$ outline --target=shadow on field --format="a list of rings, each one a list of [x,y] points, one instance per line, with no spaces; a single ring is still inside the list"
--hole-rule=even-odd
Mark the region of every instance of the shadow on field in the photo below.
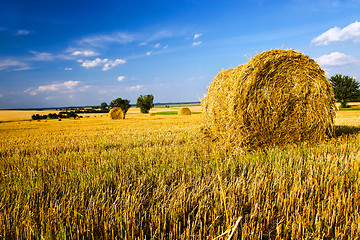
[[[360,127],[351,126],[343,125],[338,125],[336,126],[335,127],[335,136],[338,137],[344,135],[356,134],[356,133],[360,132]]]

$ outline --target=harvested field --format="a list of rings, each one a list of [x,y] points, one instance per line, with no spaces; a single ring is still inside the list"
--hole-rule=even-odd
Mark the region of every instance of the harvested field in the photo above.
[[[0,234],[3,238],[52,239],[78,238],[115,239],[213,239],[221,235],[227,239],[234,228],[234,239],[317,239],[355,239],[360,237],[358,207],[360,203],[360,137],[358,133],[360,112],[337,112],[336,124],[346,124],[338,128],[344,135],[316,144],[272,149],[264,153],[257,152],[230,156],[218,149],[212,149],[199,129],[202,115],[180,116],[153,116],[130,113],[124,121],[114,121],[108,118],[84,118],[79,121],[64,120],[9,122],[0,123]],[[217,171],[216,159],[220,163]]]

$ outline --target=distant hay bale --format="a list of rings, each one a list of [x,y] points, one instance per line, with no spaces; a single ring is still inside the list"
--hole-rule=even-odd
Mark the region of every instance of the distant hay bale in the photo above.
[[[155,113],[150,113],[150,117],[156,116],[155,115]]]
[[[191,115],[191,110],[187,107],[184,107],[180,108],[180,109],[178,113],[178,115]]]
[[[119,107],[115,107],[111,109],[109,113],[109,117],[112,119],[124,119],[124,115],[123,110]]]
[[[206,135],[226,148],[230,148],[235,151],[252,150],[303,142],[315,142],[333,135],[333,119],[335,115],[335,103],[333,90],[322,68],[309,56],[290,50],[275,49],[258,54],[245,64],[234,69],[228,69],[219,73],[210,85],[206,97],[202,100],[203,116],[203,129]]]

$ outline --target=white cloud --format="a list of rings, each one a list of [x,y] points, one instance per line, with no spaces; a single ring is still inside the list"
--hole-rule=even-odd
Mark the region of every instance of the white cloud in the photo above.
[[[202,41],[197,41],[199,42],[193,42],[192,46],[197,46],[201,45]]]
[[[131,86],[126,88],[126,91],[138,91],[144,88],[144,86],[142,85],[138,85],[134,86]]]
[[[197,39],[201,36],[203,35],[200,33],[197,34],[195,34],[193,38],[193,39]]]
[[[145,42],[143,42],[138,45],[143,46],[147,45],[147,43]]]
[[[356,21],[355,22],[350,24],[342,29],[338,27],[335,27],[330,29],[312,40],[312,44],[313,43],[317,45],[327,45],[332,42],[339,42],[344,41],[351,40],[356,43],[360,42],[360,22]]]
[[[69,71],[73,70],[72,69],[71,67],[66,67],[68,68],[64,68],[64,70]]]
[[[147,54],[145,55],[150,56],[151,55],[151,51],[149,51],[145,53]]]
[[[6,59],[4,60],[0,60],[0,71],[3,70],[19,71],[31,69],[26,63],[15,60],[10,59]]]
[[[46,85],[42,85],[35,88],[29,88],[24,91],[24,92],[30,94],[28,95],[34,96],[38,94],[38,93],[47,92],[54,92],[67,93],[77,91],[84,91],[90,87],[88,86],[84,86],[80,88],[78,87],[80,83],[80,81],[68,81],[61,83],[57,83]]]
[[[38,92],[49,91],[69,90],[71,90],[75,88],[80,82],[81,81],[67,81],[62,83],[54,84],[39,86],[37,89]]]
[[[88,69],[88,68],[101,66],[103,67],[102,70],[105,71],[106,71],[121,64],[127,63],[126,62],[126,60],[121,59],[117,59],[113,61],[109,61],[106,57],[105,59],[96,58],[96,59],[91,61],[89,60],[84,60],[86,61],[80,60],[82,61],[77,60],[79,61],[77,62],[82,62],[81,66],[82,66]]]
[[[31,31],[22,29],[20,31],[19,29],[16,33],[16,35],[27,35],[31,33]]]
[[[168,47],[168,45],[166,45],[162,48],[165,49],[169,48]]]
[[[120,76],[116,79],[120,82],[123,81],[125,78],[125,76]]]
[[[101,69],[104,71],[106,71],[121,64],[127,63],[126,62],[126,60],[121,59],[117,59],[114,61],[110,61],[104,64],[103,68]]]
[[[156,48],[158,48],[162,45],[160,43],[156,43],[154,46]]]
[[[84,51],[76,51],[71,54],[71,55],[76,56],[86,56],[84,57],[96,56],[100,54],[93,51],[87,50]]]
[[[104,58],[106,59],[95,58],[97,59],[90,61],[91,60],[87,60],[83,61],[81,66],[87,68],[88,70],[88,68],[100,66],[106,63],[107,61],[108,63],[108,59]]]
[[[328,66],[336,66],[352,64],[360,64],[360,60],[350,55],[347,55],[343,53],[338,52],[334,52],[328,55],[324,55],[320,57],[315,59],[319,65]]]

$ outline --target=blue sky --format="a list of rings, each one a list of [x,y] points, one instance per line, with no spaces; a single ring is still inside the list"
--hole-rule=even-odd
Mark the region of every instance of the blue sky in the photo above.
[[[205,93],[211,81],[222,69],[233,68],[248,61],[251,57],[266,50],[277,48],[297,50],[315,59],[327,72],[328,76],[338,73],[352,76],[360,81],[360,0],[248,0],[242,1],[228,0],[209,0],[205,1],[193,0],[122,0],[54,1],[5,0],[0,2],[0,108],[24,108],[97,105],[104,101],[108,103],[119,97],[129,99],[133,105],[140,94],[153,94],[156,102],[179,102],[198,101]]]

